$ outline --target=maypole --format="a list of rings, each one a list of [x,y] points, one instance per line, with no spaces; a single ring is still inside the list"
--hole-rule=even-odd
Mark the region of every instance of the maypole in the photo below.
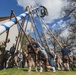
[[[17,16],[17,20],[16,19],[14,18],[5,23],[1,24],[0,27],[0,35],[4,32],[8,30],[9,30],[10,27],[14,26],[17,22],[18,19],[18,21],[19,21],[23,19],[25,17],[26,17],[27,14],[29,14],[29,11],[32,11],[39,8],[40,7],[35,7],[37,8],[33,8],[23,13],[18,16]]]

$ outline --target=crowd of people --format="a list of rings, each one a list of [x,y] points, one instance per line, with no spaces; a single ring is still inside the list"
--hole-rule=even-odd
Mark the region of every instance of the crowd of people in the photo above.
[[[43,70],[48,71],[53,70],[53,72],[56,72],[56,70],[64,70],[69,71],[70,69],[70,67],[73,71],[75,66],[76,68],[76,55],[73,55],[73,57],[70,57],[69,55],[71,51],[68,49],[67,45],[63,45],[63,48],[61,50],[62,54],[61,56],[59,55],[55,55],[57,54],[53,52],[55,51],[49,51],[49,50],[44,48],[39,42],[35,42],[34,38],[33,38],[29,41],[31,42],[27,45],[27,49],[26,51],[24,50],[20,51],[22,50],[16,50],[16,44],[13,44],[13,45],[8,52],[6,49],[5,51],[6,43],[9,43],[10,41],[10,40],[2,42],[0,42],[0,69],[14,68],[14,67],[19,69],[20,68],[26,68],[25,63],[27,63],[28,71],[29,72],[33,71],[32,70],[32,66],[34,66],[36,71],[36,72],[40,70],[40,72],[43,72]],[[37,68],[39,67],[40,69]]]

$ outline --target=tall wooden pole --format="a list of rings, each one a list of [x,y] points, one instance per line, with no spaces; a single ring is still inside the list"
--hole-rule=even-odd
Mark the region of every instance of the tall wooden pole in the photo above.
[[[24,34],[26,37],[31,46],[34,50],[36,53],[36,49],[32,46],[32,44],[25,31],[17,19],[15,13],[13,12],[15,18],[20,27],[24,33]]]
[[[40,16],[39,15],[37,11],[36,10],[36,14],[38,17],[42,22],[48,30],[50,33],[50,35],[54,36],[53,37],[62,49],[63,47],[61,43],[60,43],[52,32],[47,26]]]

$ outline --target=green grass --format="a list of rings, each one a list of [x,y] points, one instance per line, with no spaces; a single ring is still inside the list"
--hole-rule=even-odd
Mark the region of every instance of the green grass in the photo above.
[[[58,71],[54,73],[52,71],[48,72],[44,72],[40,73],[41,72],[35,72],[33,68],[33,71],[29,73],[27,71],[27,67],[26,69],[22,69],[10,68],[11,69],[1,70],[0,71],[0,75],[76,75],[76,71]]]

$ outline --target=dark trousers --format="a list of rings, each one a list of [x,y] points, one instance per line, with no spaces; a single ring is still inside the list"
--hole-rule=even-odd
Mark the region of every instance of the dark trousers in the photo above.
[[[7,63],[7,59],[5,57],[2,61],[2,69],[6,68]]]
[[[23,60],[22,63],[22,68],[26,67],[25,66],[25,60]]]

